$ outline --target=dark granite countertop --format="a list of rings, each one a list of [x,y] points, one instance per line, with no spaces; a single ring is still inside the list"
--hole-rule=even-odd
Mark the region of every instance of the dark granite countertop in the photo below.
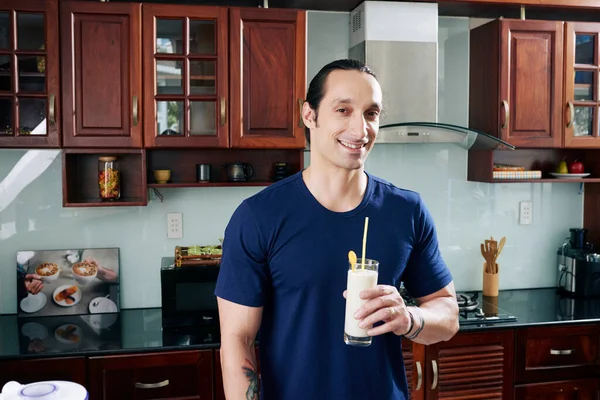
[[[220,338],[217,326],[201,328],[194,332],[179,332],[163,331],[161,308],[148,309],[126,309],[117,314],[91,315],[60,317],[42,317],[22,319],[14,315],[0,316],[0,359],[35,358],[65,356],[92,356],[125,353],[219,348]],[[498,311],[513,314],[518,318],[516,322],[497,324],[481,324],[461,325],[460,331],[471,331],[485,329],[498,329],[540,325],[600,323],[600,300],[575,300],[557,295],[555,288],[546,289],[527,289],[500,291],[497,306]]]

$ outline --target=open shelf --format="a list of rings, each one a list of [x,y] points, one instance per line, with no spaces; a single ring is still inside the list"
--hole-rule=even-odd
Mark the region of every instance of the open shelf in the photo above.
[[[145,163],[145,152],[141,149],[63,149],[63,207],[104,207],[127,206],[145,206],[147,202],[147,193]],[[98,156],[113,155],[117,156],[117,162],[121,177],[121,199],[114,201],[101,201],[98,192]]]
[[[272,178],[273,164],[277,162],[284,162],[288,164],[288,171],[290,175],[300,171],[303,167],[303,161],[304,153],[302,149],[224,149],[217,148],[213,149],[147,149],[147,177],[148,187],[159,188],[210,187],[267,186],[275,182]],[[254,176],[244,182],[232,182],[228,181],[226,163],[243,162],[250,164],[254,171]],[[197,182],[196,175],[196,164],[211,164],[211,182]],[[169,182],[161,184],[155,182],[153,170],[171,170],[171,178]]]
[[[483,150],[469,151],[468,158],[468,181],[495,183],[578,183],[600,183],[600,159],[597,155],[597,150],[591,149],[577,149],[557,148],[555,149],[527,149],[505,150]],[[502,164],[522,166],[527,170],[542,170],[542,179],[493,179],[493,164]],[[555,171],[558,164],[563,158],[569,163],[576,160],[583,162],[586,173],[591,173],[587,178],[565,179],[553,178],[549,173]]]

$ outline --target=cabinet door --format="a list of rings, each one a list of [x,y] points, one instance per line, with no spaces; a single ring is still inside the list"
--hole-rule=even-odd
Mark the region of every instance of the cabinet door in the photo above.
[[[306,79],[306,20],[304,11],[264,9],[249,9],[231,8],[230,14],[231,134],[232,147],[255,148],[305,148],[304,128],[300,115],[300,108],[305,95]]]
[[[499,117],[501,138],[517,147],[562,147],[562,126],[563,52],[563,23],[551,21],[517,20],[503,20],[499,22],[501,27],[500,76],[500,104]],[[479,68],[489,68],[481,64]]]
[[[145,95],[144,104],[147,111],[145,119],[145,147],[227,147],[229,125],[227,116],[228,94],[227,11],[225,7],[208,7],[156,4],[143,4],[143,24]]]
[[[90,377],[90,399],[132,400],[145,399],[197,399],[208,400],[212,399],[213,372],[212,363],[212,350],[196,351],[166,352],[163,353],[119,356],[93,357],[89,359]]]
[[[86,359],[82,357],[75,357],[71,358],[54,358],[23,360],[7,361],[0,361],[0,390],[8,381],[16,381],[22,384],[51,380],[63,380],[75,382],[80,384],[87,388],[87,383],[86,378],[87,374],[86,367]]]
[[[63,109],[68,110],[63,117],[63,147],[142,147],[141,124],[141,32],[140,23],[141,5],[103,2],[61,1],[61,19],[60,23],[63,100]]]
[[[60,100],[58,26],[58,0],[5,0],[0,3],[0,148],[21,147],[27,148],[44,147],[60,147],[60,114],[59,110]]]
[[[565,115],[564,134],[566,147],[593,148],[600,148],[599,117],[599,111],[600,103],[598,86],[599,82],[600,59],[598,53],[600,27],[598,23],[570,23],[566,24],[565,51],[565,98],[563,115]]]
[[[425,348],[423,345],[411,342],[407,339],[404,339],[402,345],[403,355],[409,392],[410,400],[423,400],[425,395],[424,369],[425,365]]]
[[[557,382],[539,383],[535,384],[518,386],[515,387],[515,399],[524,400],[597,400],[600,396],[600,382],[596,379],[584,379],[582,380],[563,381]]]
[[[426,399],[512,399],[513,389],[513,341],[514,335],[512,329],[503,331],[459,333],[449,341],[431,345],[426,348],[426,359],[428,366],[426,375],[427,389]]]

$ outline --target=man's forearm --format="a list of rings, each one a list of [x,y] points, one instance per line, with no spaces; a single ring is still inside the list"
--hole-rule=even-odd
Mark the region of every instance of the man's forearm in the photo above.
[[[254,345],[245,343],[243,341],[233,340],[222,344],[220,356],[223,375],[223,380],[226,400],[259,400],[259,375],[255,353]]]
[[[441,297],[426,302],[417,307],[408,307],[409,312],[413,315],[414,325],[410,332],[404,336],[415,342],[427,345],[451,339],[458,330],[458,306],[455,297]]]

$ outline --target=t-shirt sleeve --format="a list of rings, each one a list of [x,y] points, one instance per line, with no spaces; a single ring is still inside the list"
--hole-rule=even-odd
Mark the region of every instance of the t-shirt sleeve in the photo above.
[[[265,293],[270,277],[266,253],[266,248],[261,238],[261,233],[257,225],[257,221],[248,203],[245,201],[236,209],[225,230],[221,263],[215,290],[215,295],[229,301],[251,307],[259,307],[264,305]]]
[[[412,297],[422,297],[433,293],[441,289],[447,285],[452,281],[452,275],[441,255],[435,225],[432,216],[419,195],[419,200],[416,206],[413,220],[414,226],[415,242],[404,273],[402,278],[405,286]]]

